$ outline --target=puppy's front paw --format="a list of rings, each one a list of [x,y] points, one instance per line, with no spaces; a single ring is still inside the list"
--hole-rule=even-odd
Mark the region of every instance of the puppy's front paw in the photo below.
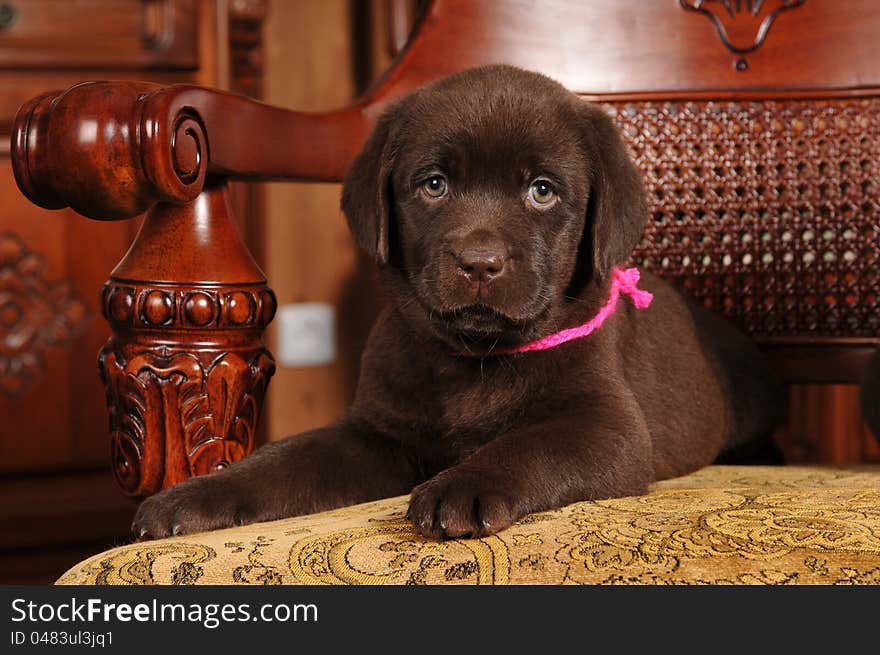
[[[233,485],[229,485],[213,476],[205,476],[190,479],[162,491],[144,500],[138,509],[132,524],[132,532],[140,539],[162,538],[167,536],[200,532],[253,522],[253,512],[248,505],[244,494]]]
[[[509,526],[520,516],[516,511],[511,497],[506,494],[502,485],[478,473],[450,469],[417,487],[412,492],[407,516],[419,533],[432,538],[481,537],[491,535]]]

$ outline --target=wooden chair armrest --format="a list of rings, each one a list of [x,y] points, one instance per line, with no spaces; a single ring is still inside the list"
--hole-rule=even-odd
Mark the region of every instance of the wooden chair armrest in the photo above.
[[[291,112],[228,93],[187,85],[166,87],[140,82],[91,82],[39,96],[21,107],[15,121],[11,149],[16,182],[31,201],[49,210],[68,207],[93,219],[124,220],[146,212],[145,220],[129,251],[111,274],[102,294],[102,311],[113,332],[98,359],[108,400],[113,470],[123,493],[140,498],[195,475],[222,469],[252,451],[262,400],[275,366],[263,340],[264,330],[275,314],[276,299],[246,247],[231,216],[226,180],[339,179],[369,126],[358,108],[327,116]]]
[[[13,129],[12,158],[18,185],[33,203],[51,209],[67,207],[94,219],[126,219],[142,213],[158,202],[186,203],[196,198],[211,177],[256,181],[285,180],[339,181],[368,133],[372,120],[360,106],[328,114],[310,114],[273,107],[243,96],[191,85],[162,86],[139,82],[89,82],[34,98],[19,109]],[[376,113],[377,104],[366,111]]]

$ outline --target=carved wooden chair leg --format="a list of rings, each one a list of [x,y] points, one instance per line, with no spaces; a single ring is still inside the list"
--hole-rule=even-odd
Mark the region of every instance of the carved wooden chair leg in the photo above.
[[[140,82],[86,83],[36,97],[19,108],[13,129],[12,160],[18,186],[35,203],[50,210],[69,206],[90,219],[123,220],[147,212],[145,222],[127,254],[112,273],[103,291],[103,312],[113,331],[99,358],[110,415],[113,470],[124,493],[140,498],[190,477],[222,468],[252,451],[257,418],[275,364],[263,343],[263,330],[275,315],[276,301],[263,274],[248,251],[230,215],[227,181],[234,178],[231,167],[215,161],[242,151],[260,159],[255,137],[228,130],[237,109],[265,114],[266,120],[282,112],[245,98],[189,86],[162,87]],[[257,180],[259,171],[237,177]],[[272,123],[255,115],[255,124]]]
[[[123,492],[133,496],[145,496],[195,475],[219,470],[251,452],[263,397],[275,364],[261,337],[276,310],[276,299],[244,245],[230,217],[226,185],[205,189],[195,200],[183,206],[161,203],[151,209],[129,252],[117,266],[103,290],[102,308],[114,332],[100,353],[99,363],[110,415],[113,472]]]

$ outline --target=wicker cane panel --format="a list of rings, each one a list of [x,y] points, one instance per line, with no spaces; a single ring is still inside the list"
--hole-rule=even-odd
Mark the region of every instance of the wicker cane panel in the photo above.
[[[650,211],[649,224],[635,258],[638,264],[676,282],[707,306],[715,308],[758,337],[877,337],[880,332],[878,271],[880,199],[880,98],[815,101],[797,100],[738,102],[653,102],[611,103],[606,105],[620,127],[645,178]]]

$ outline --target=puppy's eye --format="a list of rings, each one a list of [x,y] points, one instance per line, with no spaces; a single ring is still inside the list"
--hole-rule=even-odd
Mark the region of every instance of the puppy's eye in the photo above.
[[[539,207],[545,207],[551,204],[556,199],[556,194],[551,183],[545,179],[538,179],[531,183],[529,190],[529,200],[535,205]]]
[[[422,189],[427,196],[434,199],[443,197],[447,192],[447,182],[445,177],[441,175],[431,175],[422,185]]]

